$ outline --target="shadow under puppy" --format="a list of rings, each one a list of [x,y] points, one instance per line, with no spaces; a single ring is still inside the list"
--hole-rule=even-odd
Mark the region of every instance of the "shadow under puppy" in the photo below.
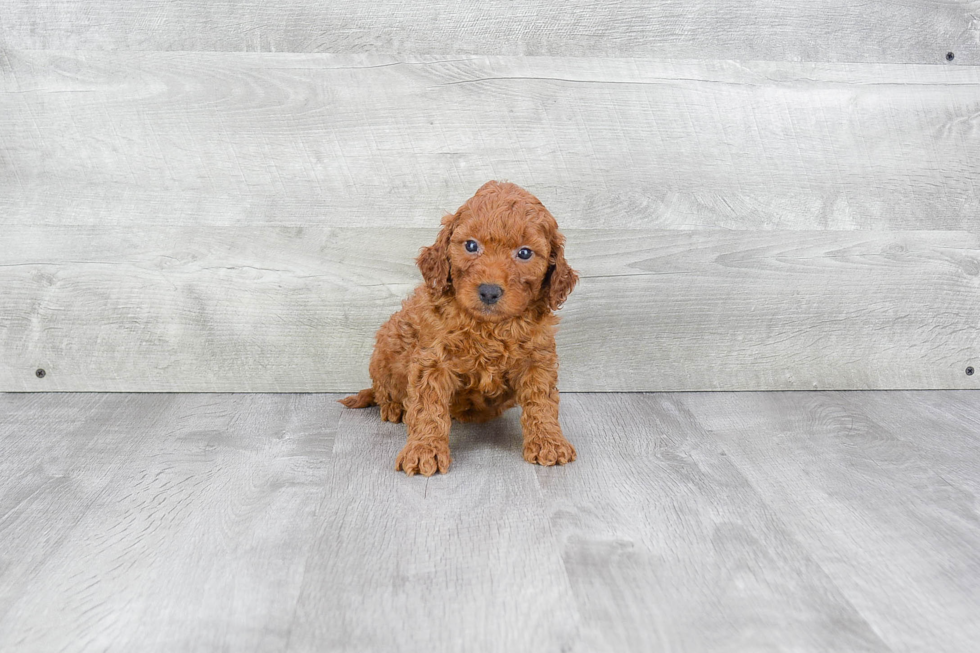
[[[351,409],[379,404],[383,421],[408,423],[408,442],[397,457],[396,468],[409,475],[447,472],[451,461],[449,443],[451,417],[467,423],[491,420],[516,404],[522,407],[523,455],[528,462],[546,465],[563,464],[576,460],[575,448],[564,438],[559,423],[558,362],[554,336],[559,319],[554,315],[579,279],[564,258],[564,240],[553,217],[537,198],[517,185],[492,181],[482,186],[455,214],[446,216],[434,245],[423,248],[416,262],[425,280],[379,330],[369,368],[373,387],[339,401]]]

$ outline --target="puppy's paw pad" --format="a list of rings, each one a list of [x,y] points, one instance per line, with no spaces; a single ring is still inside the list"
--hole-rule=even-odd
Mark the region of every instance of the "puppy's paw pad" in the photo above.
[[[409,443],[400,452],[396,460],[396,471],[404,471],[409,477],[419,473],[426,477],[431,476],[437,472],[447,473],[451,462],[449,447],[424,443]]]
[[[538,436],[525,441],[523,452],[524,459],[531,463],[546,466],[552,466],[556,464],[563,465],[576,459],[577,455],[573,446],[563,436]]]

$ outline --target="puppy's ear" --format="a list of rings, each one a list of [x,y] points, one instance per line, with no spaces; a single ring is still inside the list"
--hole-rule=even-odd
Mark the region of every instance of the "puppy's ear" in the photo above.
[[[555,230],[551,240],[551,247],[550,264],[543,287],[543,292],[549,307],[553,311],[559,309],[574,287],[578,279],[578,275],[568,264],[564,255],[564,236]]]
[[[443,226],[432,246],[422,248],[421,252],[416,261],[425,281],[426,285],[438,293],[446,293],[451,283],[451,274],[449,258],[449,247],[451,235],[457,224],[460,215],[458,211],[455,215],[447,214],[442,221]]]

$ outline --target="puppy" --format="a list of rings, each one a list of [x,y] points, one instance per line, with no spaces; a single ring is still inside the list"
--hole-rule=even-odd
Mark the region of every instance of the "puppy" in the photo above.
[[[408,475],[446,473],[450,465],[449,431],[452,417],[465,423],[491,420],[516,404],[522,407],[523,455],[528,462],[551,466],[576,460],[575,448],[564,438],[559,423],[558,361],[554,342],[558,318],[554,315],[579,279],[563,257],[564,240],[554,218],[536,197],[515,184],[490,181],[483,186],[452,215],[446,215],[434,245],[423,248],[416,262],[425,280],[379,330],[369,368],[373,386],[339,401],[350,409],[379,405],[383,421],[407,422],[407,443],[398,456],[395,469]]]

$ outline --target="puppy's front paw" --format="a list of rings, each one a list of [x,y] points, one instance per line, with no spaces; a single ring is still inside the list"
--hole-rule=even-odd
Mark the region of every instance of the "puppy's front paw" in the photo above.
[[[546,466],[552,466],[556,464],[563,465],[576,459],[576,452],[573,446],[561,435],[543,435],[531,437],[524,442],[523,456],[526,461]]]
[[[447,473],[451,462],[449,446],[422,442],[409,442],[399,454],[396,460],[396,471],[403,471],[409,476],[419,473],[427,477],[431,476],[437,472]]]

